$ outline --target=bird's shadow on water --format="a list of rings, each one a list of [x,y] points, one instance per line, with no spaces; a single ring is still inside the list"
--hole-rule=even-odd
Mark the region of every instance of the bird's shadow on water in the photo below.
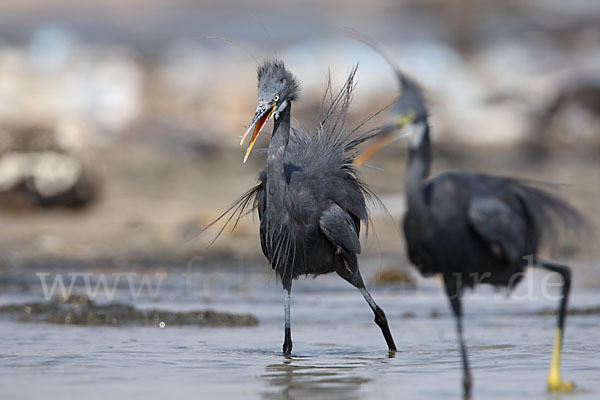
[[[320,360],[312,356],[295,356],[284,358],[281,363],[268,364],[260,378],[268,383],[268,386],[275,390],[269,390],[262,393],[262,399],[328,399],[332,398],[355,399],[362,398],[360,387],[372,381],[367,372],[367,366],[373,362],[384,361],[388,357],[373,357],[350,355],[346,354],[336,359]]]

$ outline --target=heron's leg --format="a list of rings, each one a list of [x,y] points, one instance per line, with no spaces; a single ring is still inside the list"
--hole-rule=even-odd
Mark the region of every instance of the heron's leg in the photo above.
[[[464,399],[471,399],[472,379],[469,364],[466,346],[464,342],[463,335],[462,319],[463,315],[462,311],[461,296],[460,289],[457,287],[455,282],[451,282],[447,277],[445,280],[445,287],[456,322],[456,328],[462,357],[463,369],[463,381]]]
[[[359,289],[359,290],[367,302],[374,313],[375,317],[375,323],[378,325],[382,332],[390,352],[396,352],[396,347],[384,311],[377,305],[370,294],[365,287],[362,277],[358,269],[353,273],[347,269],[345,268],[336,271],[340,276],[354,286]]]
[[[547,382],[549,391],[567,392],[572,390],[574,386],[572,382],[562,381],[560,374],[560,361],[563,337],[565,326],[565,322],[567,311],[567,305],[571,282],[571,272],[568,267],[552,263],[538,259],[539,265],[548,270],[557,273],[562,276],[563,280],[562,297],[560,304],[558,322],[558,326],[556,330],[553,349],[552,359]]]
[[[291,293],[291,279],[284,281],[284,308],[285,320],[284,324],[285,334],[283,346],[283,352],[284,356],[289,356],[292,350],[291,327],[290,309]]]

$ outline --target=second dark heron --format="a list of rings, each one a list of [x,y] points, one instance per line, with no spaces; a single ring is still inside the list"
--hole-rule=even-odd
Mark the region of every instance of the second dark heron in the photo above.
[[[361,222],[368,223],[368,215],[365,199],[373,195],[358,178],[353,165],[353,151],[357,145],[367,139],[367,135],[357,135],[345,128],[345,120],[352,94],[356,69],[353,70],[339,93],[333,93],[329,84],[322,119],[315,132],[311,133],[295,128],[292,135],[290,122],[292,104],[298,93],[298,82],[281,61],[267,61],[258,68],[258,107],[243,138],[252,133],[244,161],[248,157],[257,137],[268,120],[274,117],[274,126],[267,152],[267,165],[260,175],[258,184],[239,199],[221,218],[231,212],[228,222],[236,216],[240,217],[251,203],[258,210],[260,221],[260,240],[263,253],[281,279],[285,296],[285,335],[282,352],[288,356],[292,350],[290,311],[290,296],[293,280],[304,275],[318,275],[334,272],[360,290],[375,315],[375,322],[380,327],[390,352],[396,349],[385,314],[366,289],[358,267],[357,255],[362,251],[359,237]]]
[[[402,93],[393,110],[394,120],[379,138],[357,158],[357,164],[363,163],[394,135],[407,135],[411,138],[405,187],[407,210],[404,216],[403,227],[409,258],[423,275],[441,274],[456,322],[464,373],[463,383],[465,398],[470,398],[472,381],[463,333],[461,299],[464,288],[483,283],[512,288],[522,278],[524,270],[530,263],[560,275],[563,281],[562,296],[551,364],[547,382],[549,391],[571,391],[572,384],[561,379],[559,367],[571,277],[570,269],[566,266],[543,260],[536,255],[542,240],[553,240],[560,226],[577,229],[585,226],[585,222],[577,211],[560,199],[532,183],[512,178],[461,172],[448,172],[429,179],[432,154],[427,106],[423,95],[417,84],[395,69]]]

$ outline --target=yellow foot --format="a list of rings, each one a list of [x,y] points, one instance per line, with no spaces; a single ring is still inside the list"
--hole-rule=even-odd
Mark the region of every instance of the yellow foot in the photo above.
[[[556,392],[565,393],[572,392],[575,386],[572,382],[567,381],[563,381],[559,378],[555,379],[550,379],[549,377],[548,382],[548,390],[551,392]]]
[[[562,393],[571,392],[574,388],[574,384],[571,382],[563,381],[561,378],[559,366],[560,365],[561,345],[562,330],[558,328],[555,334],[555,338],[551,365],[548,376],[547,382],[548,386],[548,390],[551,392],[558,392]]]

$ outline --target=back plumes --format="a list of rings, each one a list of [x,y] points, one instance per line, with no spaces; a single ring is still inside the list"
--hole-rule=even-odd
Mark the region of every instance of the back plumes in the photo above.
[[[354,215],[364,222],[368,226],[368,214],[364,200],[368,200],[384,209],[383,205],[372,191],[357,176],[356,170],[352,163],[356,153],[356,147],[373,136],[373,132],[359,133],[358,128],[353,130],[346,127],[346,120],[354,91],[357,68],[355,65],[339,90],[334,90],[329,77],[321,106],[320,116],[316,127],[310,131],[301,127],[293,127],[287,150],[284,157],[284,167],[289,180],[296,170],[308,176],[318,177],[323,175],[317,171],[327,171],[326,175],[334,175],[341,179],[335,182],[345,182],[344,188],[332,187],[324,187],[319,190],[336,192],[343,209],[351,209]],[[224,219],[225,223],[217,235],[216,240],[228,225],[234,227],[242,216],[258,208],[258,199],[264,196],[266,185],[266,174],[263,170],[259,177],[259,183],[239,198],[221,215],[209,225],[209,227]],[[297,82],[280,61],[267,61],[258,68],[259,84],[259,92],[264,82],[274,82],[283,78],[297,90]]]
[[[359,145],[378,135],[378,129],[362,131],[363,126],[374,117],[385,110],[384,108],[368,118],[353,129],[349,129],[346,122],[356,85],[355,80],[358,64],[351,69],[347,78],[338,91],[334,90],[330,74],[327,80],[327,84],[321,104],[317,126],[312,133],[300,127],[294,127],[293,131],[296,137],[294,145],[305,149],[305,151],[323,160],[337,160],[350,170],[355,171],[352,163],[357,154],[356,149]]]

